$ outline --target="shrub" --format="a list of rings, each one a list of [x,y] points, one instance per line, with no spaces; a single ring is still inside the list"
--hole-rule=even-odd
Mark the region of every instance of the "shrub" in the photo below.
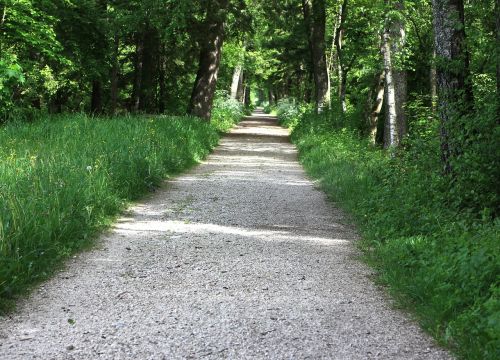
[[[477,205],[465,207],[470,201],[460,202],[458,190],[468,184],[470,192],[477,188],[470,182],[442,176],[438,140],[431,131],[422,129],[422,133],[405,140],[404,147],[395,158],[369,145],[367,141],[361,138],[357,130],[336,126],[328,114],[316,115],[307,113],[291,124],[296,127],[291,136],[299,148],[301,160],[308,172],[320,181],[327,194],[351,213],[358,224],[363,236],[361,244],[370,263],[378,269],[380,278],[401,303],[418,314],[423,327],[466,359],[496,359],[500,357],[500,254],[498,246],[500,221],[493,219],[490,209],[495,190],[488,181],[481,181],[478,196],[484,203],[483,210],[478,210]],[[480,165],[487,168],[491,163]]]

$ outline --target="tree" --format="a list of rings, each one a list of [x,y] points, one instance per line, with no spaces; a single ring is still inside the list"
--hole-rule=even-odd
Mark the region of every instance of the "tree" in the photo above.
[[[441,138],[441,155],[445,174],[452,174],[452,159],[460,152],[460,146],[454,128],[457,124],[457,120],[470,111],[472,102],[472,90],[468,83],[469,61],[465,45],[465,25],[463,0],[433,0],[434,32],[436,55],[436,66],[438,97],[438,110],[441,126],[440,134]]]
[[[406,119],[404,107],[407,95],[406,74],[402,64],[401,58],[406,36],[404,26],[401,20],[401,11],[403,7],[403,1],[401,0],[394,3],[387,1],[389,8],[383,35],[383,49],[385,80],[386,94],[386,108],[387,114],[384,135],[384,147],[388,148],[399,145],[403,137],[407,131]]]
[[[211,114],[211,110],[215,93],[221,56],[221,51],[224,38],[224,24],[226,20],[227,12],[228,0],[213,0],[207,2],[206,17],[204,28],[206,29],[206,38],[201,50],[199,59],[199,67],[196,79],[188,109],[188,113],[206,120],[210,120]]]
[[[308,31],[308,38],[311,55],[315,89],[316,112],[320,112],[326,107],[330,107],[330,83],[327,66],[325,48],[325,37],[326,13],[325,0],[303,0],[303,6],[304,18]]]
[[[347,83],[347,76],[348,68],[345,62],[343,50],[343,41],[345,30],[345,23],[347,18],[348,8],[348,0],[343,0],[339,16],[339,23],[335,33],[334,42],[336,48],[337,58],[337,62],[339,85],[339,96],[341,104],[342,110],[345,113],[347,109],[346,99]]]
[[[500,123],[500,0],[496,0],[495,5],[495,16],[496,20],[495,24],[496,42],[496,79],[497,101],[497,122]]]

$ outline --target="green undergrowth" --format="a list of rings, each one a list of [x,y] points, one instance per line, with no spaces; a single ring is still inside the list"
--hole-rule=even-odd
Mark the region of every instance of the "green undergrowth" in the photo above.
[[[146,116],[114,118],[92,118],[82,115],[72,115],[49,117],[31,124],[13,123],[0,127],[0,312],[5,312],[15,304],[15,299],[32,285],[48,277],[61,262],[76,251],[90,245],[98,232],[107,226],[112,219],[131,201],[156,188],[167,177],[191,166],[207,155],[218,142],[220,132],[228,130],[241,115],[241,109],[225,108],[226,104],[220,104],[214,111],[213,121],[209,123],[188,117]]]
[[[495,199],[493,194],[477,194],[485,207],[480,211],[456,205],[461,203],[455,199],[468,189],[457,189],[448,178],[441,175],[438,142],[417,140],[406,144],[405,150],[394,156],[374,147],[358,135],[357,131],[333,125],[328,115],[319,116],[285,108],[284,122],[293,127],[292,139],[299,149],[301,161],[311,176],[319,180],[323,188],[330,198],[346,209],[357,223],[363,238],[361,244],[367,259],[378,271],[380,279],[402,306],[416,314],[423,327],[460,356],[469,359],[500,359],[500,221],[492,215],[486,199]]]

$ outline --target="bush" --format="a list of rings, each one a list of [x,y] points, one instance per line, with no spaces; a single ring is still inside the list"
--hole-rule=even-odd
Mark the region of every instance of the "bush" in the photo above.
[[[304,105],[298,105],[294,99],[289,99],[288,98],[279,100],[276,109],[276,113],[282,125],[288,127],[292,129],[297,125],[301,117],[309,108],[308,106]]]
[[[214,107],[212,113],[212,117],[211,121],[215,126],[218,131],[225,132],[232,128],[234,124],[241,120],[245,113],[243,105],[237,100],[229,98],[225,92],[218,92],[216,98],[214,102]]]
[[[291,137],[299,148],[301,160],[308,172],[320,181],[327,194],[350,212],[356,220],[363,235],[361,245],[369,261],[378,269],[381,279],[402,304],[418,314],[424,328],[465,358],[476,359],[498,359],[500,349],[500,256],[498,245],[500,221],[491,218],[491,200],[484,203],[484,212],[475,206],[464,207],[464,201],[457,201],[457,189],[463,189],[461,182],[441,175],[441,164],[439,156],[439,142],[428,130],[418,136],[407,139],[403,150],[395,158],[371,146],[358,135],[358,131],[336,126],[328,114],[315,115],[307,112],[298,122],[291,122],[295,127]],[[481,181],[481,199],[491,199],[495,190]],[[475,189],[469,182],[469,192]]]
[[[126,117],[110,119],[91,118],[83,115],[50,117],[32,124],[12,123],[0,128],[0,249],[0,312],[12,305],[15,297],[33,283],[45,279],[62,260],[79,249],[90,244],[95,234],[109,223],[110,219],[123,209],[128,201],[135,199],[158,186],[165,178],[194,164],[205,156],[217,144],[219,137],[218,132],[229,128],[235,120],[239,120],[240,109],[226,102],[217,104],[213,121],[209,123],[188,117]]]

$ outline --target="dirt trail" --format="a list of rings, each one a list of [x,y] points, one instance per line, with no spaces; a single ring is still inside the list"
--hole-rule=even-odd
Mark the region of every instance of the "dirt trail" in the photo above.
[[[450,359],[449,355],[433,345],[432,341],[401,313],[392,309],[387,299],[370,281],[370,270],[357,260],[356,235],[339,210],[333,207],[307,177],[298,162],[295,147],[289,143],[287,131],[277,126],[275,118],[259,113],[246,119],[224,138],[217,150],[201,165],[168,183],[142,204],[133,208],[102,238],[97,249],[80,255],[68,264],[67,269],[42,286],[9,318],[0,319],[0,359],[182,359],[186,358],[277,359]]]

